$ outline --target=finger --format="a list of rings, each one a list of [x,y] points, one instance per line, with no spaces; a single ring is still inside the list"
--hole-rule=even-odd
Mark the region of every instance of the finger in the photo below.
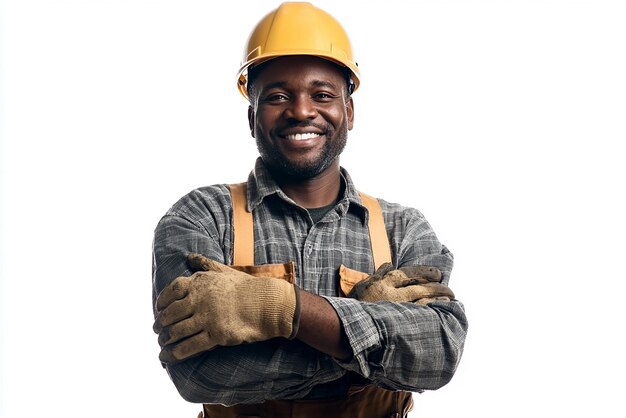
[[[422,277],[426,279],[431,282],[440,282],[442,278],[442,274],[438,268],[432,266],[420,265],[415,266],[404,266],[400,268],[408,277]]]
[[[193,306],[187,299],[189,298],[185,298],[173,302],[160,311],[158,313],[153,327],[154,333],[160,333],[163,328],[172,324],[183,320],[192,316],[193,314]]]
[[[182,276],[175,279],[162,290],[158,295],[156,303],[158,312],[176,300],[181,299],[187,295],[190,278]]]
[[[206,332],[202,332],[191,337],[176,344],[169,345],[163,348],[160,353],[159,358],[162,362],[171,364],[172,363],[176,363],[194,356],[206,351],[210,350],[216,346],[211,340],[209,334]]]
[[[414,277],[409,277],[409,281],[406,285],[426,284],[431,283],[428,279],[422,276],[418,276]]]
[[[393,265],[390,263],[384,263],[371,275],[355,284],[352,289],[347,296],[349,298],[361,299],[362,293],[367,290],[370,286],[379,281],[389,272],[393,270]]]
[[[396,288],[405,286],[412,280],[405,275],[401,270],[392,270],[385,275],[383,279],[385,283],[391,286]]]
[[[200,321],[196,320],[192,317],[186,319],[163,328],[159,334],[158,341],[161,347],[179,342],[201,332],[202,328]]]
[[[432,282],[424,285],[426,287],[432,290],[435,294],[431,297],[446,297],[450,299],[455,299],[455,295],[451,288],[446,285],[439,283]]]
[[[451,300],[447,297],[435,297],[433,298],[423,298],[416,301],[413,303],[420,304],[427,304],[432,302],[441,301],[448,302]]]
[[[203,271],[211,271],[220,272],[233,271],[230,267],[208,258],[201,254],[195,253],[190,253],[187,257],[187,265],[192,272]]]
[[[422,285],[413,285],[397,289],[397,291],[402,300],[409,301],[415,301],[424,298],[445,297],[454,298],[454,295],[450,288],[439,283],[429,283]]]
[[[381,278],[394,269],[392,263],[386,262],[388,263],[383,263],[375,272],[371,277],[375,277],[379,279]]]
[[[384,279],[380,276],[376,276],[376,272],[375,274],[370,276],[365,279],[358,282],[352,287],[352,289],[347,296],[349,298],[353,298],[361,300],[361,295],[371,286],[375,283]]]

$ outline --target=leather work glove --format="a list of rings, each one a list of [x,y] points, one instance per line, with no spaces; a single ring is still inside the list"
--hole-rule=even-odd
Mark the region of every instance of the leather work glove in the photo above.
[[[167,364],[183,360],[213,348],[218,345],[223,346],[237,345],[248,342],[263,341],[275,337],[294,338],[298,330],[300,311],[297,288],[285,280],[269,278],[259,278],[235,270],[214,261],[194,255],[188,262],[196,267],[205,268],[209,271],[197,271],[189,277],[178,277],[159,293],[157,300],[157,316],[153,329],[159,336],[158,340],[162,348],[159,359]]]
[[[448,286],[441,284],[441,272],[434,267],[426,266],[412,266],[395,269],[391,263],[385,263],[377,269],[375,273],[364,280],[356,284],[347,296],[365,302],[389,301],[394,302],[412,302],[420,304],[425,304],[437,300],[448,301],[454,298],[454,294]]]

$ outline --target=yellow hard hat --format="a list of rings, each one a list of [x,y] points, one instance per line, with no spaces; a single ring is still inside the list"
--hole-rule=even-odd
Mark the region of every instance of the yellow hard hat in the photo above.
[[[244,97],[248,99],[247,85],[249,68],[274,58],[291,55],[312,55],[330,60],[351,70],[355,91],[360,84],[358,64],[353,59],[350,41],[345,31],[338,21],[326,12],[306,2],[285,2],[265,16],[256,26],[249,37],[244,54],[241,67],[237,75],[238,89]]]

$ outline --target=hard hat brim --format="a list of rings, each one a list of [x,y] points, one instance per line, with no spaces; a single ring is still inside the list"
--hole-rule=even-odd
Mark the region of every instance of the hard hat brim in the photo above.
[[[237,87],[241,94],[247,99],[249,99],[247,88],[248,78],[248,72],[250,68],[264,63],[277,58],[288,56],[312,56],[325,59],[343,68],[348,68],[351,72],[351,77],[354,84],[353,92],[357,90],[360,84],[360,75],[358,65],[357,63],[349,62],[342,62],[326,54],[320,54],[319,52],[311,53],[304,53],[301,51],[293,52],[282,52],[268,55],[247,61],[239,70],[237,74]]]

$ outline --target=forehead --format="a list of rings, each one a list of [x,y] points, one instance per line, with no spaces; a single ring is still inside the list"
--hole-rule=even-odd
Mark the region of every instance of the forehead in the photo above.
[[[345,75],[340,66],[328,60],[311,56],[287,56],[274,59],[260,65],[256,70],[255,82],[261,89],[265,85],[277,83],[304,83],[325,82],[334,84],[338,87],[342,87],[345,79]]]

